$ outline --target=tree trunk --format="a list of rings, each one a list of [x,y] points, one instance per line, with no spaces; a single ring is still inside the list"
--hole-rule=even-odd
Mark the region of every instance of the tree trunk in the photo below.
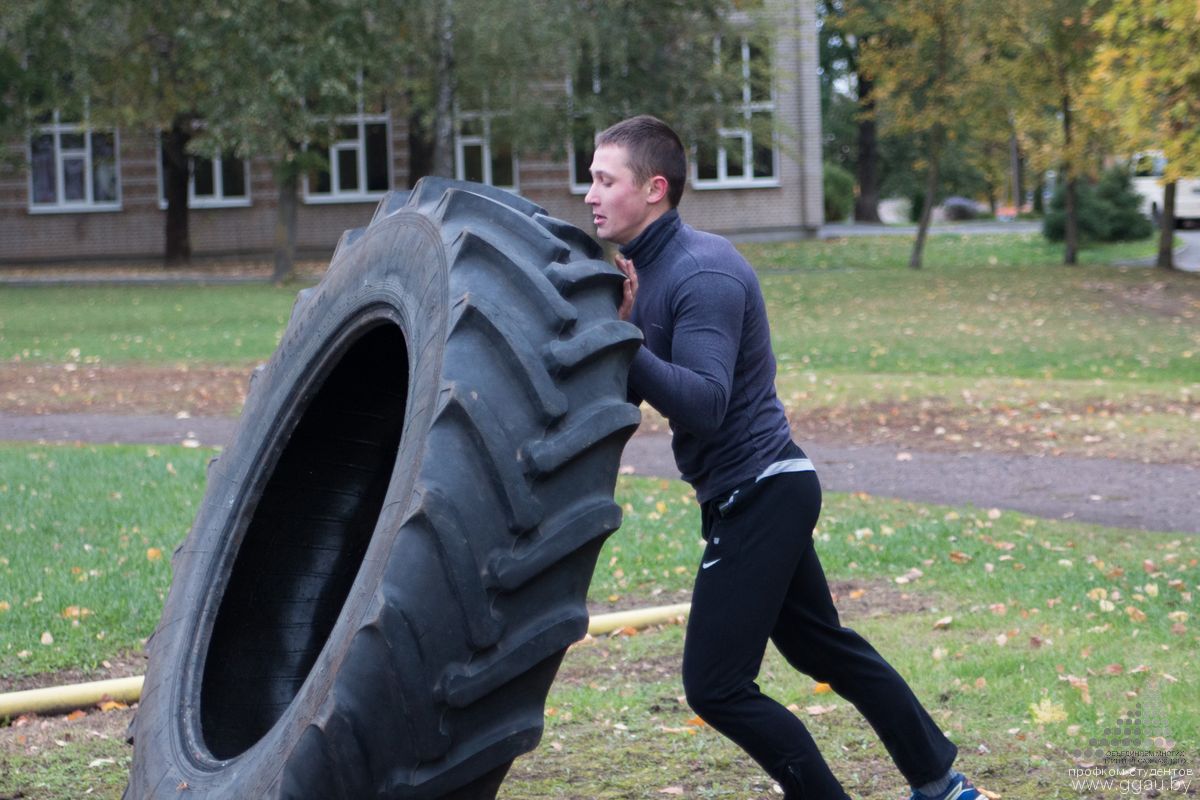
[[[1066,155],[1063,166],[1062,174],[1065,181],[1064,197],[1065,201],[1065,236],[1064,265],[1076,265],[1079,240],[1076,166],[1073,161],[1072,142],[1072,117],[1070,95],[1064,90],[1061,99],[1061,109],[1064,138],[1064,148]],[[1060,78],[1060,82],[1065,85],[1065,78]]]
[[[1011,201],[1015,216],[1020,214],[1022,205],[1021,186],[1020,151],[1015,125],[1010,133],[1009,150],[1010,185]]]
[[[1162,212],[1160,216],[1160,234],[1156,264],[1157,268],[1174,269],[1173,254],[1173,242],[1175,223],[1175,212],[1177,183],[1173,181],[1166,184],[1164,188]]]
[[[936,202],[936,197],[938,188],[940,167],[940,148],[936,144],[930,148],[929,159],[929,165],[926,177],[925,194],[916,237],[908,266],[913,269],[921,269],[923,262],[923,252],[932,216],[932,210]]]
[[[278,179],[278,196],[277,219],[275,229],[275,256],[272,280],[277,286],[293,278],[295,257],[299,176],[292,170],[281,170]]]
[[[163,182],[167,205],[165,221],[165,249],[164,260],[167,266],[175,267],[190,263],[191,255],[188,200],[189,192],[189,160],[186,148],[191,136],[191,121],[189,117],[177,116],[162,140],[164,168]]]
[[[453,0],[443,0],[439,20],[439,57],[437,73],[437,92],[435,105],[434,142],[431,174],[443,177],[454,177],[454,101],[455,97],[454,76],[454,33]]]
[[[858,124],[858,152],[856,168],[859,192],[855,202],[854,217],[856,221],[877,223],[881,221],[878,213],[879,195],[878,163],[879,157],[877,126],[874,117],[875,105],[873,95],[873,82],[859,72],[858,77],[859,101],[862,117]]]
[[[1077,196],[1078,180],[1073,174],[1067,177],[1064,194],[1065,206],[1065,234],[1064,265],[1076,265],[1078,260],[1079,233]]]

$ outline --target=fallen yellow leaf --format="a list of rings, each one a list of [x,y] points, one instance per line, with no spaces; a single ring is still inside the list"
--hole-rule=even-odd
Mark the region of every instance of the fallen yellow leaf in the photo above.
[[[813,687],[812,694],[823,694],[833,692],[832,687],[827,683],[816,683]]]
[[[1047,724],[1067,721],[1067,714],[1064,706],[1053,702],[1048,698],[1044,698],[1038,703],[1029,705],[1032,720],[1036,724]]]
[[[161,549],[156,547],[147,548],[146,554],[147,560],[152,562],[160,560],[162,558],[163,554]]]

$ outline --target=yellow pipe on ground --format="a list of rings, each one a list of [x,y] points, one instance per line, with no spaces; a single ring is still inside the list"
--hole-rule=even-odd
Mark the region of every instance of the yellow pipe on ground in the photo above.
[[[21,691],[0,695],[0,719],[17,717],[23,714],[49,714],[65,712],[94,705],[108,697],[117,702],[132,703],[139,699],[144,678],[140,676],[106,680],[78,684]]]
[[[144,676],[130,677],[70,685],[19,691],[0,695],[0,719],[14,718],[23,714],[55,714],[96,705],[106,697],[118,702],[133,703],[139,701]],[[687,614],[690,608],[689,602],[673,605],[602,614],[591,618],[588,629],[589,634],[596,636],[627,628],[641,628],[674,620]]]
[[[640,628],[670,621],[688,614],[691,603],[682,603],[669,606],[655,607],[598,615],[592,618],[589,623],[588,633],[595,636],[629,627]]]

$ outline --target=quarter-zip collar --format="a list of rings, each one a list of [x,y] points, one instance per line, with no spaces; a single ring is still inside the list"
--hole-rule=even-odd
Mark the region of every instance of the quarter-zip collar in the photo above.
[[[634,239],[619,248],[622,255],[634,263],[636,268],[641,269],[652,266],[667,245],[674,237],[682,225],[677,209],[671,209],[653,222]]]

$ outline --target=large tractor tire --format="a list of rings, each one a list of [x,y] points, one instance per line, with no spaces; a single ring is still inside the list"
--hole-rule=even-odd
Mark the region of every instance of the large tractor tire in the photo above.
[[[566,648],[587,632],[586,592],[599,549],[622,517],[612,498],[622,449],[640,415],[626,400],[626,371],[641,334],[615,317],[623,280],[589,237],[518,197],[478,185],[426,178],[410,193],[393,193],[383,200],[368,227],[346,233],[321,284],[300,294],[277,352],[254,381],[232,445],[213,466],[194,527],[174,558],[174,578],[159,625],[149,644],[149,669],[133,728],[135,754],[127,798],[177,798],[181,791],[210,798],[493,798],[513,758],[536,747],[541,735],[546,694]]]

